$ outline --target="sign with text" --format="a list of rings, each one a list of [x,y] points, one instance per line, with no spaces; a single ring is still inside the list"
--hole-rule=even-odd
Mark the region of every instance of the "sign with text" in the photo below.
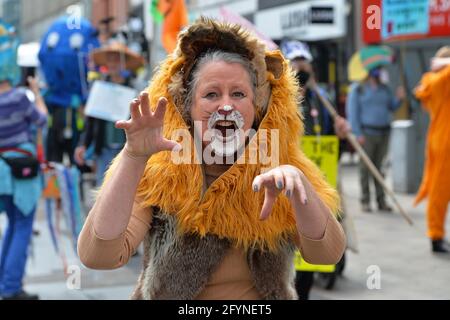
[[[286,36],[293,37],[298,40],[311,41],[338,38],[344,36],[346,31],[345,12],[345,0],[317,0],[315,1],[306,1],[277,7],[260,11],[255,14],[255,24],[258,30],[267,36],[273,39],[281,39]]]
[[[339,139],[335,136],[303,136],[301,139],[301,147],[306,156],[314,162],[321,170],[324,173],[327,180],[330,185],[336,188],[337,186],[338,161],[339,147]],[[307,263],[301,256],[301,254],[297,249],[294,258],[294,262],[295,270],[299,271],[316,272],[331,273],[335,271],[335,265],[318,265]]]
[[[130,115],[130,102],[137,97],[138,92],[131,88],[110,82],[102,81],[95,81],[90,92],[85,110],[85,114],[91,117],[113,122],[120,120],[127,120]]]
[[[406,35],[426,35],[429,30],[429,21],[428,0],[383,0],[382,15],[383,19],[382,26],[382,39],[386,39]]]
[[[411,1],[401,0],[363,0],[362,7],[362,17],[363,41],[367,44],[379,43],[383,41],[390,41],[414,39],[422,39],[436,37],[446,37],[450,36],[450,0],[415,0]]]
[[[321,169],[330,185],[336,188],[337,186],[338,161],[339,149],[339,139],[335,136],[303,136],[301,139],[301,147],[306,156],[314,162]]]
[[[297,249],[295,252],[294,258],[294,262],[295,270],[297,271],[310,272],[314,272],[331,273],[335,271],[336,267],[335,265],[323,265],[311,264],[307,262],[302,258],[301,254]]]

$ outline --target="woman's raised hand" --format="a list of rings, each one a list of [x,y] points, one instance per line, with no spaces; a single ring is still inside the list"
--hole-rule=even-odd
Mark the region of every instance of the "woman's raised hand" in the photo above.
[[[176,142],[167,139],[163,137],[163,121],[168,101],[163,97],[159,99],[155,112],[151,112],[148,93],[142,92],[139,97],[131,102],[130,107],[131,119],[124,121],[116,121],[116,128],[124,129],[126,134],[127,140],[125,147],[126,151],[133,156],[140,157],[149,157],[161,151],[168,151],[181,149],[181,145]]]
[[[307,200],[307,196],[304,184],[301,178],[305,175],[297,168],[290,165],[282,165],[263,174],[256,176],[253,181],[252,185],[254,192],[258,192],[265,188],[265,196],[263,206],[260,215],[260,219],[263,220],[267,219],[270,215],[273,207],[277,198],[282,191],[296,208],[301,204],[306,206]]]

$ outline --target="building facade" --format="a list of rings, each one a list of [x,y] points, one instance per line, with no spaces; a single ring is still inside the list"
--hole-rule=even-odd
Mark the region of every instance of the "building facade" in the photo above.
[[[54,20],[64,14],[80,14],[91,21],[95,27],[99,27],[100,21],[108,17],[114,18],[110,25],[112,31],[116,31],[127,22],[130,7],[128,0],[54,0],[50,1],[44,0],[0,0],[0,7],[3,12],[2,16],[5,21],[15,26],[23,42],[39,41]],[[76,6],[71,8],[69,6]]]
[[[84,15],[90,16],[90,9],[89,0],[79,1],[81,0],[55,0],[51,1],[39,0],[1,0],[0,3],[2,10],[2,18],[7,22],[15,26],[22,41],[23,42],[30,42],[39,40],[53,21],[55,19],[66,12],[67,8],[72,5],[78,5],[81,9]]]

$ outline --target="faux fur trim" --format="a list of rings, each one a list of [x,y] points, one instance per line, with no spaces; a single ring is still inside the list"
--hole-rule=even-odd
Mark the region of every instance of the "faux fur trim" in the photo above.
[[[179,39],[177,48],[172,55],[176,58],[183,57],[184,59],[183,66],[179,71],[172,79],[171,93],[175,100],[180,101],[181,112],[184,116],[184,110],[182,106],[183,99],[186,92],[182,88],[186,88],[190,74],[199,56],[211,49],[219,49],[223,51],[237,53],[250,60],[257,77],[256,100],[256,118],[258,124],[267,110],[270,93],[270,88],[267,82],[267,72],[272,70],[266,64],[266,50],[265,45],[256,38],[249,32],[237,25],[225,23],[221,23],[207,18],[202,17],[179,35]],[[280,69],[281,63],[269,65],[275,69]]]
[[[256,250],[250,250],[247,257],[248,257],[247,262],[251,271],[254,280],[255,286],[262,298],[266,300],[297,300],[298,296],[295,287],[295,271],[294,264],[292,264],[294,253],[296,249],[295,245],[291,243],[284,246],[275,254],[270,252],[264,252]],[[277,270],[277,272],[272,271]]]
[[[155,208],[150,230],[144,241],[144,266],[131,299],[143,300],[172,299],[190,300],[197,298],[205,288],[212,274],[221,263],[231,247],[229,241],[210,234],[202,238],[192,234],[177,235],[175,226],[178,222],[176,216],[164,214]],[[294,256],[295,246],[292,241],[286,245],[280,248],[279,252],[275,253],[253,249],[246,252],[246,258],[253,282],[261,298],[269,300],[288,300],[297,299],[294,287],[295,270],[292,262]],[[272,270],[277,270],[276,274]]]
[[[154,218],[148,236],[144,241],[147,249],[143,254],[147,261],[137,286],[141,293],[142,299],[149,300],[160,300],[175,299],[188,300],[195,299],[205,287],[211,274],[215,270],[222,260],[230,246],[229,242],[214,235],[208,235],[201,239],[197,235],[189,234],[178,236],[176,232],[176,216],[163,214],[155,210]]]
[[[235,164],[221,176],[202,194],[203,175],[200,164],[173,164],[170,152],[160,152],[149,159],[142,179],[138,188],[138,197],[144,197],[144,206],[156,206],[169,213],[177,216],[180,233],[195,233],[201,236],[212,234],[228,239],[235,245],[248,249],[254,247],[274,251],[287,241],[288,237],[296,232],[295,217],[289,201],[285,196],[279,196],[267,221],[260,221],[259,217],[264,198],[264,192],[253,193],[251,186],[254,178],[268,168],[262,163],[254,164]],[[298,167],[304,173],[326,205],[334,212],[338,211],[339,201],[336,191],[327,184],[323,175],[316,165],[306,157],[300,149],[300,138],[303,133],[303,126],[297,104],[299,99],[297,83],[293,73],[279,51],[264,52],[264,58],[258,60],[264,68],[268,68],[264,73],[266,78],[262,80],[269,93],[267,97],[267,111],[260,109],[262,120],[258,129],[279,129],[279,142],[280,164],[290,164]],[[181,71],[192,57],[183,54],[187,49],[179,48],[165,60],[151,82],[148,90],[153,107],[161,96],[167,97],[169,102],[164,121],[164,136],[173,140],[172,134],[179,128],[189,128],[182,116],[182,75]],[[210,29],[212,25],[223,30],[229,30],[236,39],[235,43],[243,43],[249,53],[259,52],[262,45],[238,27],[221,24],[207,20],[201,20],[180,37],[180,44],[188,37],[190,30],[197,30],[197,36],[202,37],[201,28]],[[256,149],[260,131],[252,138],[243,157],[248,157],[250,150]],[[272,146],[270,133],[267,138],[267,144],[270,155]],[[115,170],[115,161],[108,172],[107,177]],[[195,161],[195,152],[190,157]]]

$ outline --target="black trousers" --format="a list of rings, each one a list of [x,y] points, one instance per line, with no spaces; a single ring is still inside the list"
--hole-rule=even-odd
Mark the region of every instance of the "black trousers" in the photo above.
[[[309,294],[314,282],[314,274],[313,272],[301,271],[296,271],[295,287],[300,300],[309,300]]]
[[[74,152],[78,142],[79,136],[76,124],[76,116],[77,110],[69,110],[63,107],[52,105],[49,106],[49,111],[51,118],[51,125],[48,130],[46,154],[47,156],[47,160],[55,162],[63,162],[63,157],[65,153],[68,156],[71,164],[74,164]],[[64,131],[70,128],[70,136]]]

